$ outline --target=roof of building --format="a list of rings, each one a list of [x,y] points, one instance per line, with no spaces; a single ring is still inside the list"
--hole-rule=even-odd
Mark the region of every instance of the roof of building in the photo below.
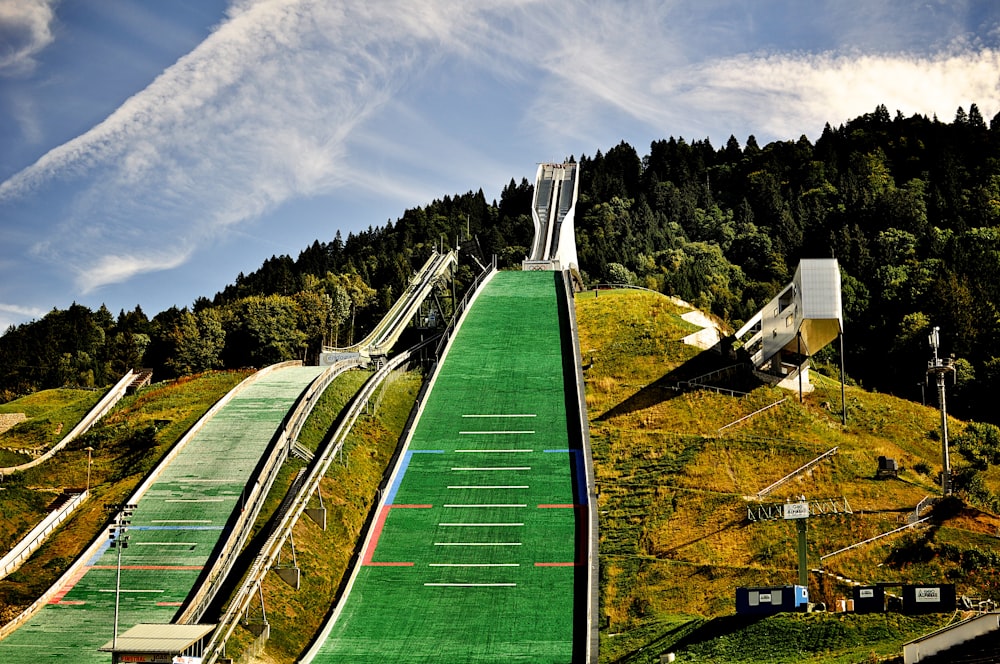
[[[137,653],[164,653],[179,654],[216,629],[216,624],[139,624],[118,635],[116,648],[113,639],[101,647],[99,651]]]

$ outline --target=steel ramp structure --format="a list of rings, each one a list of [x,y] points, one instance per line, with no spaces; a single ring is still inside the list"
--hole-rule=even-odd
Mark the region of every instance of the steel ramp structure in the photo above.
[[[439,283],[453,266],[457,264],[457,251],[439,253],[435,250],[418,272],[412,279],[405,290],[369,335],[359,342],[350,346],[342,348],[324,347],[319,364],[328,365],[347,356],[360,356],[365,357],[384,356],[390,351],[409,322],[417,312],[421,304],[430,294],[434,286]]]
[[[312,648],[301,661],[317,664],[383,662],[500,662],[563,663],[587,661],[590,652],[589,575],[589,492],[579,416],[568,416],[568,396],[576,369],[570,334],[563,273],[546,272],[500,272],[481,287],[445,351],[385,495],[345,593]]]
[[[843,322],[840,273],[837,259],[802,259],[797,268],[792,281],[734,335],[737,347],[742,349],[756,369],[778,379],[793,378],[803,370],[808,358],[833,341],[843,332]]]
[[[119,633],[139,623],[171,623],[202,583],[205,572],[220,555],[235,556],[239,551],[221,551],[235,517],[242,511],[249,481],[300,394],[325,370],[320,367],[285,366],[268,371],[236,388],[224,405],[214,413],[149,483],[138,499],[128,531],[130,540],[128,548],[122,549]],[[118,549],[112,549],[104,532],[71,578],[64,578],[57,592],[34,614],[0,642],[0,662],[7,664],[36,664],[40,662],[108,663],[110,656],[96,650],[113,638]]]

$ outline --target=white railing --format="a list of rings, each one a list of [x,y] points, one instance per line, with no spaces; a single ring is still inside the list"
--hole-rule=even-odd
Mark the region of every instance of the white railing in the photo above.
[[[788,399],[784,398],[761,408],[753,412],[723,426],[716,431],[720,433],[726,429],[741,423],[755,416],[781,404]]]
[[[4,578],[17,569],[35,551],[42,545],[50,534],[84,501],[89,497],[89,492],[85,491],[74,496],[58,509],[51,512],[16,544],[11,551],[0,560],[0,579]]]
[[[823,460],[837,453],[839,445],[818,456],[770,485],[759,491],[756,495],[758,499],[766,495],[786,482],[798,475],[809,470]]]
[[[831,557],[862,546],[913,527],[928,520],[930,517],[925,518],[878,535],[826,554],[820,556],[821,561]]]

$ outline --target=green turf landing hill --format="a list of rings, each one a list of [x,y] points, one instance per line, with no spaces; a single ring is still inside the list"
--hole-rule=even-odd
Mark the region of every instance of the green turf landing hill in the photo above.
[[[575,584],[585,569],[577,561],[575,512],[583,500],[575,494],[573,475],[579,451],[569,449],[558,282],[552,272],[506,272],[497,274],[478,296],[451,345],[381,508],[356,579],[314,662],[568,662],[573,661]]]
[[[251,474],[300,393],[322,371],[322,367],[286,367],[273,371],[248,385],[229,402],[186,445],[140,499],[129,530],[130,546],[122,551],[119,633],[138,623],[170,623],[202,573],[233,512],[239,509],[242,492]],[[118,550],[109,548],[107,542],[51,600],[24,625],[0,643],[0,662],[7,664],[61,662],[106,664],[111,655],[96,650],[112,639]]]

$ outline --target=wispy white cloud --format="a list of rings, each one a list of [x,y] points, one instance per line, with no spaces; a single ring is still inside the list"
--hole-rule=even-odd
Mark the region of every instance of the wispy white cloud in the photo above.
[[[59,0],[0,0],[0,75],[21,74],[31,70],[35,65],[34,56],[53,41],[52,24],[55,17],[54,7]]]
[[[43,317],[46,311],[37,307],[25,306],[0,302],[0,335],[4,334],[11,325],[15,325],[30,319],[37,319]]]
[[[787,52],[754,36],[769,22],[760,5],[775,13],[788,2],[734,3],[728,0],[543,3],[536,1],[485,0],[457,5],[443,0],[238,0],[212,35],[91,130],[43,155],[36,163],[0,184],[0,205],[15,206],[19,200],[68,186],[76,192],[60,211],[58,226],[34,243],[33,256],[68,268],[81,292],[92,292],[140,274],[177,267],[223,236],[293,200],[354,188],[410,204],[448,192],[441,183],[461,182],[473,164],[497,181],[510,178],[488,147],[518,141],[536,152],[524,154],[524,163],[565,156],[576,146],[591,151],[623,138],[624,120],[653,138],[677,135],[725,139],[730,132],[752,131],[762,138],[793,138],[886,104],[890,109],[950,116],[958,105],[976,101],[985,114],[1000,110],[997,53],[972,41],[955,42],[962,21],[950,21],[946,37],[959,46],[933,53],[916,50],[882,54],[838,43],[823,53]],[[454,114],[439,112],[448,104],[465,103],[470,79],[518,90],[517,106],[476,109],[482,125],[453,127]],[[885,9],[896,1],[887,0],[870,21],[914,20]],[[838,29],[848,34],[852,12],[835,10]],[[404,106],[433,99],[439,92],[440,108]],[[16,0],[0,0],[0,8],[24,4]],[[842,0],[852,7],[865,5],[861,0]],[[52,3],[34,2],[32,6],[51,9]]]
[[[652,130],[651,136],[680,135],[726,140],[730,132],[747,131],[769,139],[794,138],[804,133],[816,136],[827,121],[835,124],[871,110],[883,103],[893,112],[936,114],[950,120],[958,106],[976,102],[984,113],[1000,111],[1000,52],[962,32],[965,7],[930,3],[922,11],[899,14],[898,3],[889,0],[874,7],[859,7],[853,21],[834,4],[827,9],[838,29],[827,41],[841,46],[821,52],[782,49],[761,43],[750,34],[762,16],[741,15],[740,4],[712,2],[694,11],[687,3],[662,3],[637,12],[632,4],[573,5],[569,20],[577,28],[562,33],[555,15],[543,12],[535,20],[536,33],[523,43],[544,43],[548,47],[534,58],[544,70],[548,83],[529,111],[541,135],[603,137],[624,119]],[[909,49],[859,48],[854,43],[868,45],[879,30],[885,35],[896,30],[909,31]],[[727,4],[731,23],[713,30],[705,28],[704,15],[719,12]],[[912,43],[913,35],[925,35],[938,20],[941,37],[932,51],[923,43]],[[827,14],[814,10],[810,18],[815,28]],[[885,43],[904,44],[903,36],[893,34]]]
[[[88,265],[86,269],[79,272],[76,281],[81,292],[86,295],[100,287],[108,284],[121,282],[140,274],[171,269],[179,266],[186,262],[188,255],[181,253],[167,253],[159,255],[151,251],[138,255],[103,255],[94,264]]]
[[[307,0],[267,0],[235,6],[229,19],[204,42],[93,129],[46,154],[33,165],[0,184],[0,202],[11,202],[66,179],[84,183],[56,233],[35,246],[35,253],[71,265],[81,277],[77,284],[88,290],[125,279],[139,271],[177,265],[200,244],[212,241],[229,226],[257,217],[289,199],[330,191],[345,182],[345,137],[380,108],[407,79],[407,74],[448,35],[448,13],[443,5],[435,12],[419,12],[412,3],[331,3]],[[151,263],[120,261],[141,246],[156,247],[159,258]]]
[[[827,121],[835,125],[884,105],[891,111],[899,110],[906,114],[938,115],[949,122],[959,106],[966,108],[974,101],[984,113],[1000,111],[1000,52],[984,49],[957,53],[948,52],[927,56],[903,54],[890,55],[784,54],[738,57],[707,63],[653,82],[652,90],[664,98],[681,98],[684,109],[695,109],[728,123],[760,128],[758,133],[771,138],[794,138],[803,133],[816,136]]]

